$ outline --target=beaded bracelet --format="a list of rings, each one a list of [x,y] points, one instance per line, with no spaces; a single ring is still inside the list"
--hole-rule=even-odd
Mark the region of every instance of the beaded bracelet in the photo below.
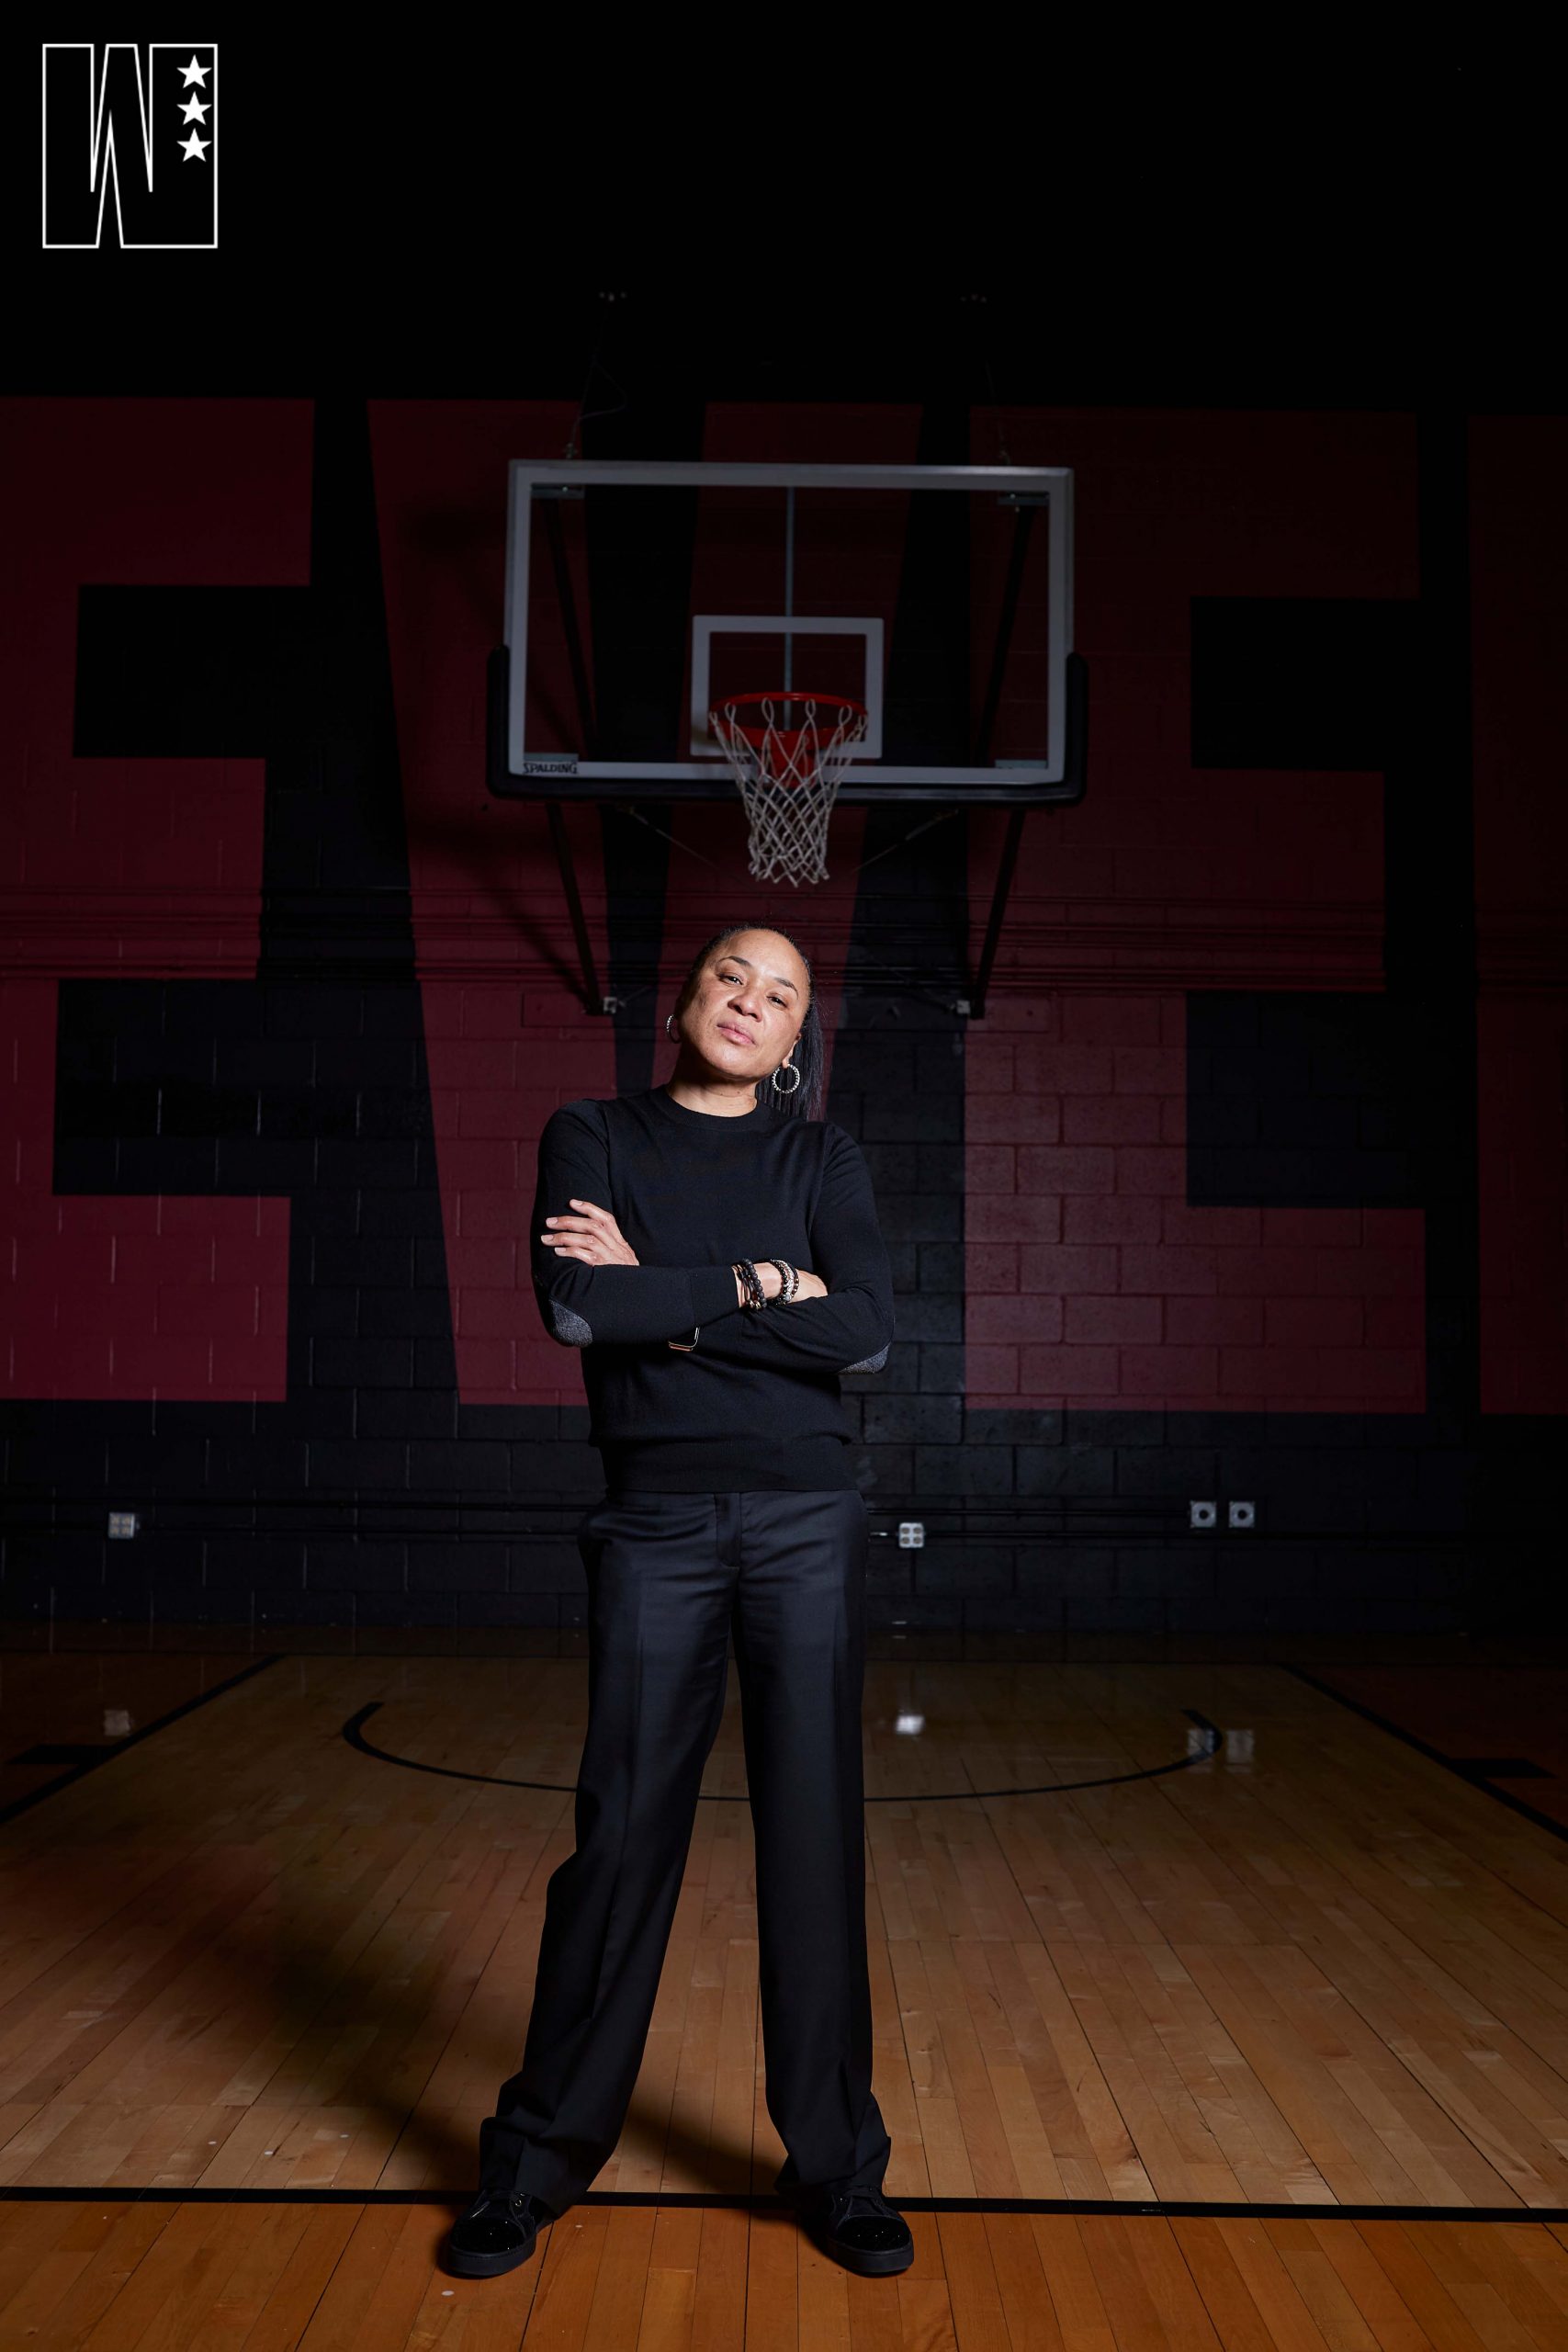
[[[782,1286],[779,1303],[787,1303],[794,1298],[798,1288],[799,1277],[795,1269],[787,1261],[775,1257],[768,1260],[780,1272]]]
[[[740,1278],[748,1294],[746,1306],[753,1311],[762,1309],[767,1303],[759,1274],[753,1261],[744,1260],[735,1262],[732,1269]]]

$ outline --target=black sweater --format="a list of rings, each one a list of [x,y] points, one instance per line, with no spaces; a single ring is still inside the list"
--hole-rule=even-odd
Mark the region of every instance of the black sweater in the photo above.
[[[739,1117],[694,1112],[657,1088],[618,1098],[574,1100],[552,1113],[541,1136],[531,1241],[533,1278],[546,1329],[563,1345],[581,1347],[591,1430],[610,1487],[665,1491],[852,1488],[839,1374],[880,1370],[895,1333],[892,1278],[862,1150],[842,1127],[759,1106]],[[547,1216],[570,1216],[573,1196],[610,1210],[639,1263],[592,1266],[541,1242]],[[738,1306],[733,1260],[777,1255],[826,1282],[830,1295],[753,1310]]]

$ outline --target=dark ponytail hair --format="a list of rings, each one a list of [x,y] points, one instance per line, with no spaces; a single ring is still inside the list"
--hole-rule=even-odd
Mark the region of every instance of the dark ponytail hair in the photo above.
[[[826,1057],[811,964],[799,942],[773,921],[734,922],[712,936],[695,955],[676,1001],[675,1012],[678,1016],[689,1002],[705,965],[719,948],[749,930],[767,931],[788,940],[806,967],[809,988],[807,1011],[790,1057],[792,1068],[800,1070],[800,1082],[791,1090],[775,1088],[771,1077],[757,1083],[757,1101],[782,1114],[818,1120],[823,1114]]]

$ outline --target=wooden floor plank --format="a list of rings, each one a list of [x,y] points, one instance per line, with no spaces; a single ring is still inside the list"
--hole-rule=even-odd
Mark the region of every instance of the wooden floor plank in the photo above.
[[[747,2239],[744,2337],[747,2352],[795,2352],[800,2343],[799,2278],[801,2256],[796,2232],[786,2214],[763,2211],[752,2215]]]
[[[140,2257],[95,2324],[80,2339],[85,2352],[107,2352],[107,2346],[155,2338],[166,2333],[171,2319],[200,2301],[215,2267],[226,2278],[220,2255],[227,2215],[222,2208],[205,2205],[180,2206],[167,2210],[162,2229],[149,2238]]]
[[[1274,2352],[1274,2338],[1222,2235],[1217,2220],[1179,2216],[1171,2222],[1172,2234],[1225,2352]]]
[[[88,2340],[95,2327],[166,2226],[173,2209],[164,2205],[109,2204],[97,2200],[85,2208],[65,2207],[67,2212],[89,2217],[108,2215],[108,2223],[95,2245],[91,2260],[70,2284],[30,2341],[36,2345],[70,2352]]]
[[[852,2352],[855,2333],[851,2310],[852,2278],[811,2244],[797,2241],[795,2247],[795,2314],[797,2343],[817,2347],[818,2352]]]
[[[231,2208],[235,2234],[241,2243],[242,2254],[205,2313],[195,2322],[185,2352],[231,2352],[231,2346],[249,2341],[250,2332],[257,2325],[268,2299],[311,2225],[311,2208],[287,2203],[256,2208],[246,2203]]]
[[[120,2218],[123,2207],[106,2203],[96,2207],[17,2205],[0,2212],[0,2344],[37,2342],[50,2328],[55,2312],[75,2291],[84,2274],[94,2265]]]
[[[691,2352],[732,2352],[733,2346],[745,2341],[750,2215],[740,2208],[719,2208],[704,2211],[694,2299]]]
[[[553,2352],[583,2352],[594,2341],[589,2331],[598,2279],[606,2247],[611,2210],[601,2206],[573,2209],[539,2231],[535,2255],[517,2270],[504,2276],[527,2293],[526,2325],[520,2340],[550,2346]],[[481,2290],[501,2282],[469,2282]]]
[[[945,2282],[939,2278],[906,2276],[895,2279],[893,2295],[877,2292],[878,2281],[866,2280],[852,2290],[851,2315],[854,2352],[959,2352],[960,2345]]]
[[[152,2324],[137,2340],[139,2352],[185,2352],[192,2338],[204,2332],[214,2315],[231,2314],[259,2243],[265,2246],[269,2234],[265,2227],[258,2232],[247,2209],[219,2205],[204,2205],[197,2209],[179,2210],[199,2211],[204,2222],[197,2246]],[[275,2239],[270,2267],[276,2276],[279,2256]]]
[[[890,1947],[890,1958],[900,2014],[919,2133],[918,2143],[925,2193],[948,2196],[975,2196],[974,2175],[964,2137],[957,2089],[953,2082],[935,1995],[927,1972],[927,1946],[922,1938]]]
[[[1271,2219],[1267,2224],[1267,2235],[1322,2336],[1339,2352],[1378,2352],[1377,2340],[1309,2221]]]
[[[1314,2171],[1325,2181],[1336,2202],[1422,2202],[1420,2188],[1370,2123],[1321,2053],[1304,2040],[1253,1965],[1250,1951],[1208,1951],[1187,1946],[1178,1955],[1210,2001],[1262,2089],[1303,2146]]]
[[[1011,2156],[983,2040],[987,2010],[995,2007],[995,1992],[985,1962],[985,1946],[972,1947],[966,1959],[961,1939],[943,1939],[922,1944],[923,1969],[928,1992],[938,2018],[946,2078],[951,2086],[954,2120],[964,2143],[966,2177],[974,2186],[966,2192],[932,2180],[935,2194],[970,2193],[984,2197],[1016,2196],[1022,2192]]]
[[[1550,2230],[1524,2227],[1506,2232],[1506,2254],[1495,2249],[1487,2249],[1499,2262],[1507,2261],[1515,2273],[1529,2279],[1528,2292],[1533,2309],[1535,2297],[1541,2294],[1562,2316],[1557,2324],[1560,2333],[1568,2334],[1568,2249]],[[1472,2235],[1466,2240],[1480,2257]]]
[[[942,2211],[935,2216],[941,2263],[954,2339],[968,2352],[1010,2352],[1007,2312],[993,2259],[986,2219],[982,2213]]]
[[[15,2297],[24,2290],[37,2263],[46,2258],[72,2225],[76,2208],[65,2204],[39,2206],[32,2201],[0,2201],[0,2323]]]
[[[1080,2222],[1071,2216],[1032,2216],[1032,2228],[1065,2352],[1118,2352],[1114,2333],[1096,2277],[1091,2256],[1083,2240]]]
[[[1456,2228],[1416,2228],[1405,2230],[1409,2243],[1442,2285],[1489,2352],[1540,2352],[1539,2346],[1489,2266],[1477,2261]]]
[[[1179,2345],[1186,2352],[1179,2312],[1165,2310],[1153,2292],[1144,2266],[1137,2257],[1137,2236],[1150,2223],[1127,2218],[1087,2216],[1077,2222],[1079,2235],[1093,2272],[1095,2286],[1108,2318],[1118,2352],[1172,2352]],[[1202,2333],[1193,2340],[1192,2352],[1211,2352],[1215,2340],[1212,2324],[1195,2293],[1187,2317],[1196,2311]],[[1163,2230],[1169,2226],[1158,2221],[1152,2226]]]
[[[1062,2169],[1070,2195],[1134,2199],[1154,2197],[1153,2184],[1132,2132],[1117,2102],[1089,2034],[1070,1998],[1051,1950],[1019,1945],[1015,1952],[1045,2027],[1056,2064],[1076,2110],[1075,2138],[1080,2131],[1102,2188],[1080,2186],[1085,2177],[1083,2165]]]
[[[1324,2334],[1284,2261],[1266,2222],[1228,2218],[1219,2222],[1219,2235],[1279,2352],[1328,2352],[1332,2340]]]
[[[986,2215],[986,2231],[991,2266],[1007,2323],[1010,2352],[1066,2352],[1066,2341],[1043,2265],[1041,2245],[1028,2215],[1004,2213]]]
[[[646,2297],[655,2216],[649,2207],[616,2207],[609,2211],[588,2318],[588,2343],[635,2346],[640,2332],[643,2307]]]
[[[1393,2221],[1357,2223],[1359,2233],[1386,2278],[1393,2284],[1402,2301],[1434,2346],[1442,2346],[1442,2352],[1486,2352],[1484,2339],[1475,2331],[1402,2223]]]
[[[1182,2346],[1182,2352],[1220,2352],[1223,2339],[1168,2221],[1140,2216],[1125,2224],[1133,2253],[1153,2305],[1173,2344]],[[1121,2227],[1120,2221],[1112,2221],[1112,2230]]]
[[[308,2208],[308,2225],[289,2246],[281,2267],[266,2288],[260,2310],[245,2339],[246,2352],[296,2352],[310,2318],[326,2291],[341,2255],[351,2241],[362,2209],[347,2205]]]

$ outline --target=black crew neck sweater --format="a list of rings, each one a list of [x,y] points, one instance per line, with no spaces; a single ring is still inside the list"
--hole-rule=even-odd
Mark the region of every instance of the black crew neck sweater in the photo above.
[[[880,1370],[896,1332],[891,1272],[862,1150],[841,1125],[783,1114],[763,1103],[740,1116],[695,1113],[659,1087],[616,1098],[574,1100],[553,1112],[541,1135],[531,1240],[533,1281],[547,1331],[562,1344],[581,1348],[591,1429],[611,1490],[853,1489],[839,1374]],[[547,1216],[572,1215],[573,1197],[610,1210],[638,1263],[592,1266],[542,1241]],[[777,1256],[825,1281],[829,1295],[744,1309],[738,1303],[733,1261]]]

